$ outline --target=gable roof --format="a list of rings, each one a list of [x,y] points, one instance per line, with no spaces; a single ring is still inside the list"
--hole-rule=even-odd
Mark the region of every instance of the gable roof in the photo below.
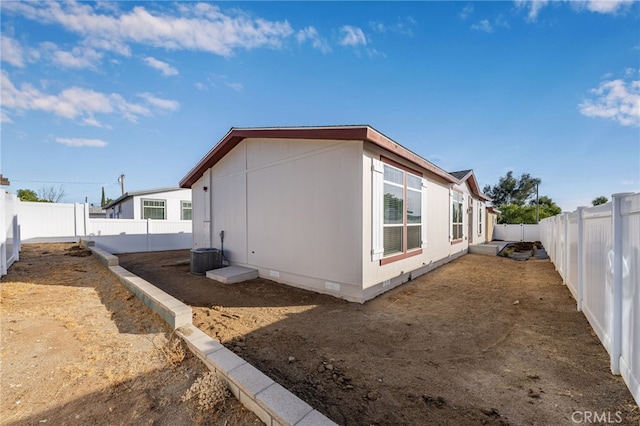
[[[106,209],[110,208],[124,201],[125,200],[134,196],[140,196],[168,192],[176,191],[184,189],[184,188],[177,187],[173,187],[159,188],[146,190],[134,191],[127,192],[122,195],[116,199],[112,201],[102,208]]]
[[[464,179],[472,170],[464,170],[462,171],[448,172],[458,180],[463,181]]]
[[[444,170],[402,146],[368,125],[347,125],[345,126],[298,127],[250,128],[232,128],[200,161],[179,183],[180,188],[190,188],[204,173],[208,169],[212,167],[219,161],[245,138],[269,138],[302,139],[356,140],[363,140],[374,144],[394,153],[407,160],[429,171],[451,183],[455,183],[456,179]]]
[[[467,182],[472,193],[485,200],[490,202],[491,198],[484,194],[480,189],[474,173],[472,169],[466,170],[451,172],[449,173],[453,176],[458,180],[457,184],[461,184]]]

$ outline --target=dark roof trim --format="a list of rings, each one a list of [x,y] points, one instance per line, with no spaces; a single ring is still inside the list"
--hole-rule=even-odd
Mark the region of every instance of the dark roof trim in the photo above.
[[[370,142],[403,158],[422,168],[431,172],[449,182],[455,183],[457,179],[425,159],[405,148],[366,124],[358,126],[304,127],[258,128],[232,128],[179,183],[180,188],[190,188],[204,173],[208,169],[212,167],[227,154],[245,138],[319,139],[338,140],[359,140]]]
[[[180,190],[185,188],[177,187],[173,186],[173,187],[160,188],[145,190],[127,192],[122,195],[116,199],[104,206],[104,210],[110,208],[131,197],[136,196],[146,195],[165,192],[170,192]]]

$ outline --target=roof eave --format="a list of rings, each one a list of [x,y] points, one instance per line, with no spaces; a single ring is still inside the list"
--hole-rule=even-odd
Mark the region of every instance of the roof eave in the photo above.
[[[366,125],[353,126],[304,127],[284,128],[231,128],[227,133],[179,183],[180,188],[190,188],[204,173],[208,169],[212,167],[244,139],[254,137],[314,139],[359,140],[370,142],[398,155],[403,158],[425,169],[451,183],[456,183],[457,179],[442,169],[390,139],[370,126]]]

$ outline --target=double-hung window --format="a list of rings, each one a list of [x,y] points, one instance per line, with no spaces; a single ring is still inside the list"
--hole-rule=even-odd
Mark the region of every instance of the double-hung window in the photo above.
[[[142,219],[159,219],[163,220],[166,219],[166,201],[164,200],[142,199]]]
[[[478,203],[478,235],[481,235],[483,232],[483,205],[482,203]]]
[[[423,242],[423,182],[422,177],[396,165],[392,165],[385,162],[382,168],[382,193],[383,197],[382,204],[383,209],[382,226],[382,264],[397,260],[406,256],[420,253]]]
[[[192,202],[190,201],[181,201],[181,220],[192,220]]]
[[[451,210],[452,217],[451,221],[452,225],[451,233],[453,242],[454,241],[463,239],[463,194],[456,191],[452,191],[452,212]]]

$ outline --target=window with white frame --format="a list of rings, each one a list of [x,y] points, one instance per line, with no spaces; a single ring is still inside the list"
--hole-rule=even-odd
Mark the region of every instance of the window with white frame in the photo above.
[[[192,220],[192,202],[190,201],[181,201],[181,220]]]
[[[461,240],[463,237],[463,194],[456,191],[452,191],[452,213],[451,224],[452,240]]]
[[[421,247],[422,225],[422,178],[401,169],[384,163],[383,182],[384,197],[383,242],[383,257],[406,253]]]
[[[478,235],[481,235],[483,232],[483,205],[482,203],[478,203]]]
[[[163,220],[166,219],[166,201],[164,200],[142,199],[142,219],[159,219]]]

